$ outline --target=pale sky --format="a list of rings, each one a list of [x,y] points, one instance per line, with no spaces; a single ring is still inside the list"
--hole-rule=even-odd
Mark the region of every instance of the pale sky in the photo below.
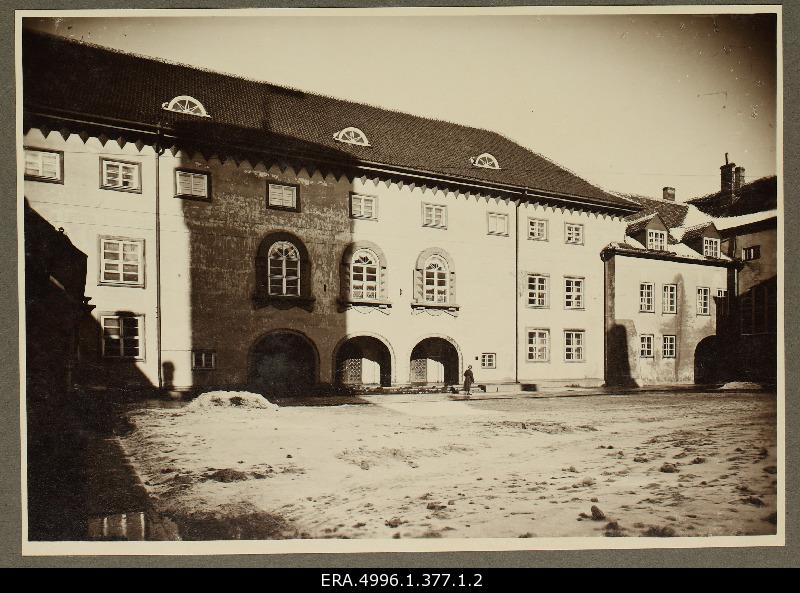
[[[26,26],[119,49],[360,102],[497,131],[556,162],[605,189],[656,196],[664,185],[675,186],[678,201],[719,190],[719,168],[727,151],[731,160],[745,167],[748,180],[776,173],[776,45],[773,21],[748,16],[654,15],[587,16],[278,16],[273,12],[257,16],[149,17],[26,19]]]

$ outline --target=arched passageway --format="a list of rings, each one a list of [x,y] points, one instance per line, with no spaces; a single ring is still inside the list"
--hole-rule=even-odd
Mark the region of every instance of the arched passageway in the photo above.
[[[276,331],[265,336],[256,343],[251,352],[249,380],[252,389],[270,395],[302,395],[317,383],[318,369],[318,356],[315,348],[308,338],[300,334],[288,331]]]
[[[440,384],[451,385],[458,384],[460,379],[459,360],[459,355],[455,346],[446,339],[438,337],[431,337],[420,341],[412,350],[410,363],[411,369],[411,384]]]
[[[694,363],[694,380],[695,384],[710,384],[718,382],[720,378],[719,342],[716,336],[708,336],[699,342],[695,350]]]
[[[380,340],[371,336],[357,336],[348,339],[338,347],[335,363],[336,379],[337,384],[355,386],[390,386],[392,378],[391,359],[391,354],[387,346]]]

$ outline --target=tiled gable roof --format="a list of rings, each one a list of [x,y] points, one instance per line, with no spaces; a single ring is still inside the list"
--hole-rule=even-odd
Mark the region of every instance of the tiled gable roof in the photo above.
[[[210,138],[227,139],[233,129],[254,143],[265,143],[270,138],[350,158],[352,162],[381,164],[477,182],[485,181],[545,192],[580,197],[611,206],[630,207],[629,201],[598,188],[577,175],[497,133],[366,105],[112,50],[25,30],[22,37],[25,110],[48,113],[68,111],[85,116],[175,129],[183,126],[208,127]],[[162,110],[162,103],[180,95],[190,95],[201,102],[211,117],[203,118]],[[335,133],[351,125],[362,130],[370,140],[371,147],[349,145],[333,139]],[[499,160],[500,170],[473,167],[468,159],[488,151]]]
[[[734,193],[720,191],[687,201],[709,215],[719,217],[736,216],[777,209],[777,176],[768,176],[747,183]]]
[[[660,200],[638,195],[626,194],[622,195],[627,198],[639,206],[641,209],[638,213],[628,216],[625,220],[634,220],[645,214],[658,213],[667,228],[673,228],[681,225],[686,217],[688,206],[684,204],[670,201]]]

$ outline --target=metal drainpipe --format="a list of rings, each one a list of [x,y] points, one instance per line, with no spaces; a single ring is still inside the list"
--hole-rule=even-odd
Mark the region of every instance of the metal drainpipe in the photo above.
[[[155,154],[155,247],[156,269],[156,327],[158,386],[159,390],[164,388],[163,376],[161,344],[162,340],[161,305],[161,263],[160,258],[161,242],[160,231],[161,227],[160,222],[160,157],[163,153],[164,149],[161,143],[161,126],[159,122],[157,134],[157,138],[153,146]]]
[[[516,228],[515,239],[515,308],[515,383],[519,385],[519,361],[520,357],[519,352],[519,302],[520,298],[519,287],[519,257],[520,235],[520,225],[519,218],[520,206],[523,200],[517,200],[515,212],[515,224]],[[523,198],[527,200],[527,187],[524,191]]]

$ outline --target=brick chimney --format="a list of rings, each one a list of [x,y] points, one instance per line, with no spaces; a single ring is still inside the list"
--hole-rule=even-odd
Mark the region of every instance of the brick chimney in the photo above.
[[[667,201],[671,201],[674,202],[675,200],[675,188],[673,187],[664,187],[663,190],[663,200]]]
[[[734,189],[736,167],[734,163],[729,163],[728,157],[728,153],[725,153],[725,164],[720,167],[721,175],[721,191],[728,194],[733,193]]]
[[[733,187],[734,191],[738,191],[745,183],[745,168],[740,166],[735,168],[734,175],[734,180]]]

